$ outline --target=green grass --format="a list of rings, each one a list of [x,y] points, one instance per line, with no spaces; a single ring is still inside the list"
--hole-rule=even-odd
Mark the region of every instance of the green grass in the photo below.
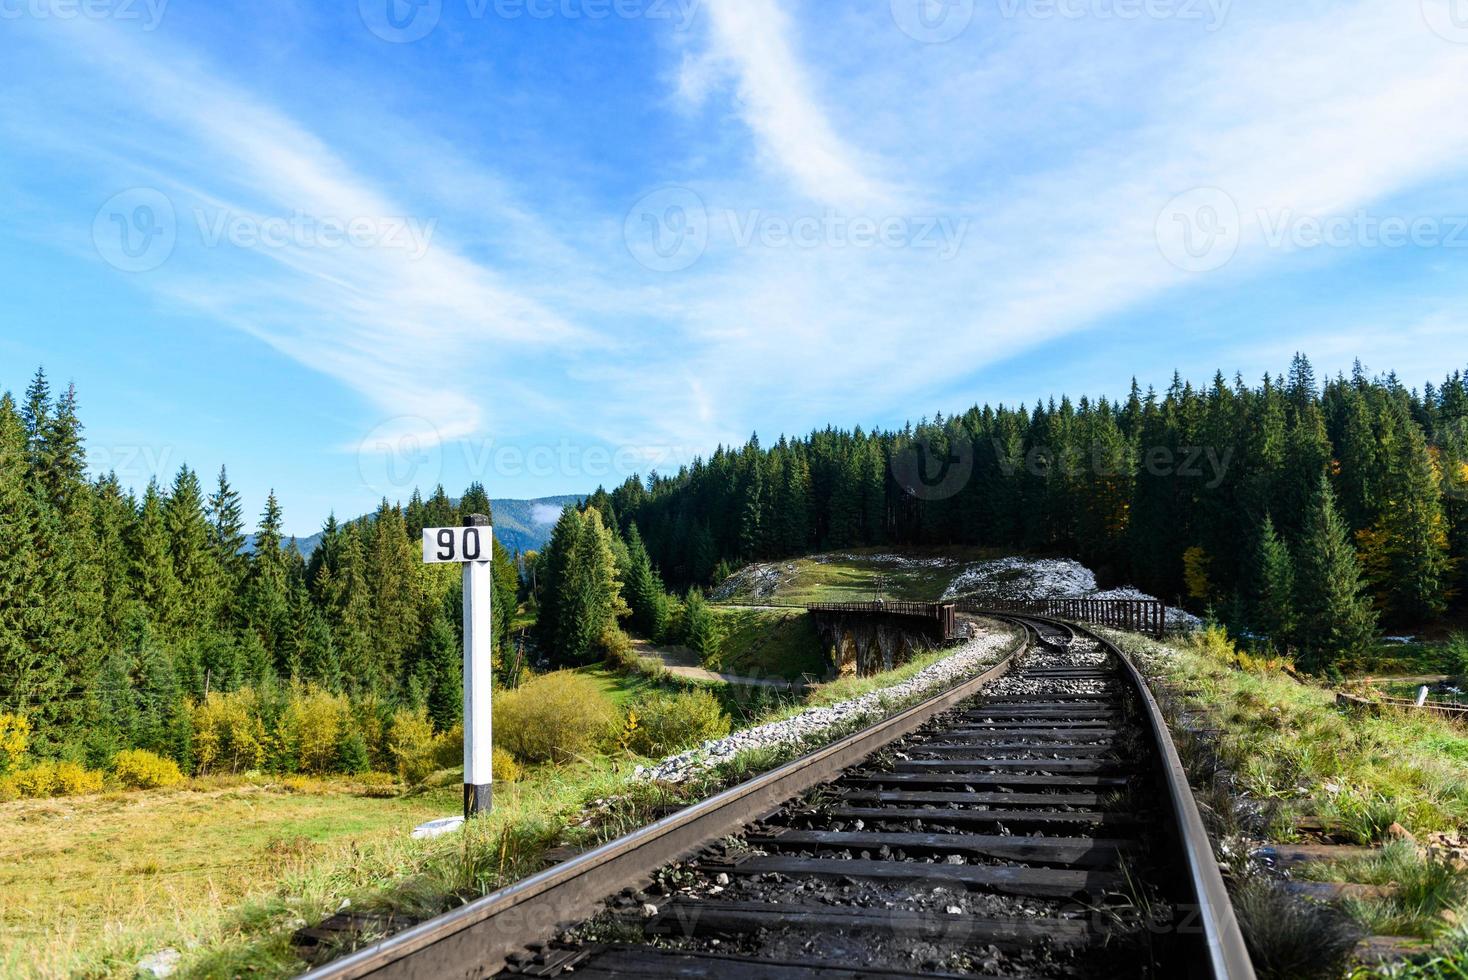
[[[657,690],[669,689],[670,685],[664,684],[646,675],[617,670],[605,664],[598,664],[581,668],[577,672],[592,679],[600,691],[620,708],[624,708],[633,703],[640,697]]]
[[[829,665],[810,617],[801,610],[758,609],[713,606],[714,611],[725,633],[718,655],[705,661],[704,666],[711,670],[747,676],[795,679],[807,673],[822,677],[828,670]]]
[[[0,805],[0,937],[0,976],[131,975],[136,960],[165,946],[224,941],[235,929],[232,910],[265,895],[276,881],[347,852],[404,836],[416,824],[455,811],[458,790],[387,799],[359,795],[348,780],[200,780],[182,790],[113,793],[84,797],[20,801]]]
[[[1449,924],[1441,916],[1446,909],[1457,913],[1468,901],[1468,876],[1455,869],[1447,862],[1426,857],[1409,841],[1398,841],[1385,845],[1378,854],[1362,859],[1307,865],[1297,875],[1310,880],[1396,886],[1398,893],[1389,898],[1355,901],[1348,903],[1348,911],[1373,934],[1417,936],[1430,939],[1447,930]]]

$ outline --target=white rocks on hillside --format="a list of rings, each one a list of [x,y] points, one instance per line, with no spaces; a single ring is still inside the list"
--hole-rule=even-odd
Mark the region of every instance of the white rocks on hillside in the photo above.
[[[1014,556],[976,563],[968,567],[953,580],[944,593],[944,598],[966,597],[972,595],[982,598],[1012,599],[1077,597],[1096,592],[1097,585],[1094,573],[1076,561],[1068,559],[1053,559]]]
[[[710,597],[717,601],[724,601],[740,595],[756,599],[773,597],[783,583],[794,576],[797,567],[792,563],[759,563],[748,565],[731,575],[715,588]]]
[[[983,631],[955,650],[952,655],[922,670],[906,681],[829,707],[811,708],[791,718],[734,733],[725,738],[706,742],[698,747],[649,767],[638,767],[635,774],[640,778],[670,782],[681,782],[746,750],[801,741],[821,734],[837,726],[875,719],[885,714],[887,705],[937,692],[998,662],[1013,635],[998,631]]]

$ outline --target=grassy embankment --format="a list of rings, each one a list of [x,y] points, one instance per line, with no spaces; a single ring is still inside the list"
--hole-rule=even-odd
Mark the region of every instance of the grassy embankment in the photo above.
[[[1226,843],[1226,853],[1240,877],[1253,872],[1246,855],[1258,841],[1297,842],[1316,832],[1356,844],[1389,844],[1376,857],[1308,866],[1294,872],[1297,878],[1392,886],[1393,894],[1346,900],[1342,907],[1362,934],[1420,937],[1448,956],[1440,976],[1468,976],[1451,969],[1468,970],[1468,868],[1461,863],[1462,832],[1468,829],[1468,728],[1433,716],[1386,710],[1379,714],[1356,714],[1336,707],[1334,693],[1324,686],[1301,681],[1279,667],[1240,657],[1220,633],[1212,632],[1168,647],[1139,637],[1114,634],[1151,677],[1172,719],[1179,747],[1200,789],[1200,799]],[[1231,773],[1231,800],[1217,778]],[[1403,830],[1419,841],[1390,843]]]
[[[751,588],[747,579],[739,579],[740,587],[728,595],[721,595],[716,601],[802,605],[817,602],[868,601],[876,597],[879,578],[881,595],[891,600],[932,601],[938,599],[957,574],[969,563],[1004,556],[1005,552],[969,547],[948,548],[903,550],[899,555],[891,549],[872,548],[780,561],[765,566],[773,571],[773,591]]]

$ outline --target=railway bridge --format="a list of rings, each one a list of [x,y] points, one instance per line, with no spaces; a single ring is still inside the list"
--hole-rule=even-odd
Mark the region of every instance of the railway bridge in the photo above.
[[[807,606],[833,670],[839,676],[875,674],[901,664],[918,652],[942,645],[955,638],[957,629],[955,604],[877,600],[870,602],[818,603]]]

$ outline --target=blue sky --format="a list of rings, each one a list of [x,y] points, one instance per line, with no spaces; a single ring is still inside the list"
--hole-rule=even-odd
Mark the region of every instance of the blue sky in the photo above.
[[[1124,392],[1131,375],[1163,387],[1175,369],[1202,383],[1218,368],[1256,379],[1305,349],[1323,372],[1348,370],[1354,358],[1417,385],[1468,365],[1464,299],[1468,276],[1468,0],[1338,3],[1310,0],[879,0],[858,4],[760,0],[364,0],[334,4],[265,0],[0,0],[0,176],[9,190],[0,228],[0,387],[19,391],[36,365],[78,385],[92,462],[138,487],[187,463],[209,475],[225,462],[254,511],[273,486],[294,531],[310,534],[330,510],[349,515],[441,480],[455,493],[477,477],[498,497],[578,492],[656,467],[667,471],[721,443],[839,424],[889,425],[982,402]]]

